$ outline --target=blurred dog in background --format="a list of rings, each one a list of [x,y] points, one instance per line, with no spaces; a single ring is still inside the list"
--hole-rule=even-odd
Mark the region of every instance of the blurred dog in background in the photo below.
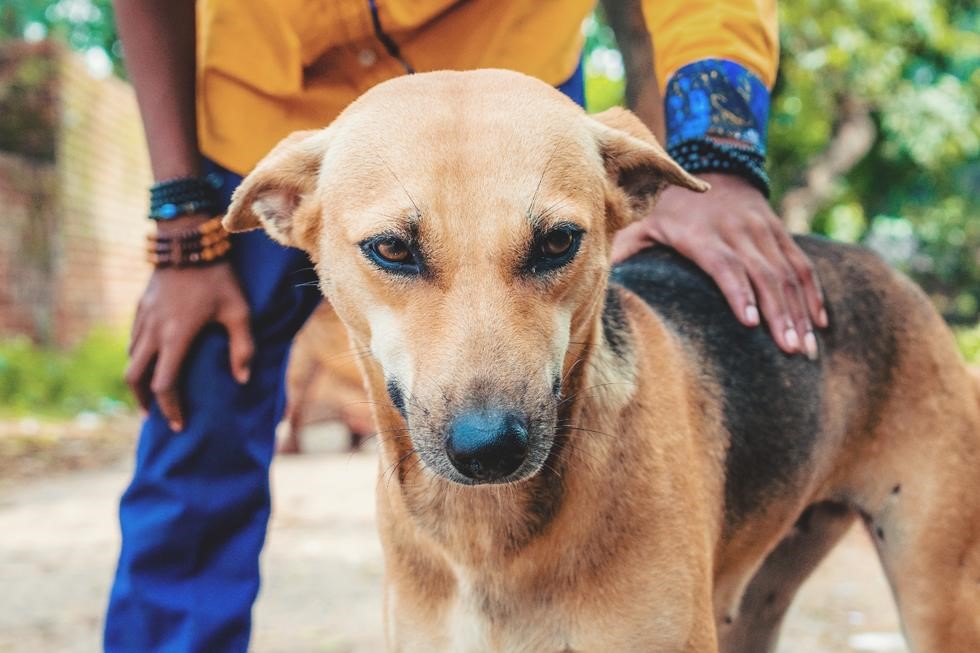
[[[349,433],[349,450],[357,450],[369,435],[374,432],[373,417],[356,358],[364,353],[352,349],[346,330],[327,300],[323,300],[294,341],[287,372],[287,405],[277,438],[279,453],[299,454],[302,449],[302,431],[307,426],[318,422],[335,421],[342,423]]]

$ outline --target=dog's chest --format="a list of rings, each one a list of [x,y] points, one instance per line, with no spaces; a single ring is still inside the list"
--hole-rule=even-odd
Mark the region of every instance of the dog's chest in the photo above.
[[[502,599],[493,595],[465,574],[458,574],[457,592],[447,613],[446,627],[449,651],[467,653],[511,652],[516,653],[571,653],[575,650],[570,643],[571,634],[559,608],[545,610],[512,596]]]

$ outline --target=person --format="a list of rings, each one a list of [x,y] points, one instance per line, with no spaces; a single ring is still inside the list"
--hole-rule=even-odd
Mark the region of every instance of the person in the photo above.
[[[138,445],[134,475],[119,504],[122,544],[105,622],[104,643],[106,651],[246,651],[253,603],[259,588],[258,561],[270,512],[268,470],[274,447],[274,429],[283,408],[284,367],[292,338],[319,301],[312,266],[301,252],[276,245],[260,231],[228,237],[213,223],[241,179],[278,140],[295,130],[323,127],[363,91],[393,76],[437,69],[509,68],[536,76],[584,103],[581,24],[592,8],[592,1],[537,2],[532,0],[354,0],[267,2],[256,0],[114,0],[127,69],[137,92],[156,183],[151,190],[151,215],[157,223],[149,257],[157,266],[139,303],[133,329],[127,380],[146,413]],[[776,73],[778,46],[775,0],[643,0],[643,15],[652,38],[657,80],[663,92],[669,151],[687,168],[713,184],[703,196],[671,187],[651,214],[616,237],[615,254],[620,259],[654,242],[672,246],[714,277],[741,322],[751,328],[766,322],[777,344],[788,354],[816,354],[813,328],[827,325],[820,288],[808,260],[790,239],[766,201],[765,141],[769,94]]]

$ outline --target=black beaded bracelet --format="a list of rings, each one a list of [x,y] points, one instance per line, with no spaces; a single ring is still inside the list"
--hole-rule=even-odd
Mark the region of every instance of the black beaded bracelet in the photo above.
[[[717,172],[734,174],[743,178],[759,190],[768,198],[770,194],[770,181],[765,169],[765,160],[763,155],[757,151],[716,142],[708,138],[700,137],[682,141],[668,147],[668,154],[688,172],[694,174],[708,172]]]
[[[184,177],[159,182],[150,188],[150,205],[149,218],[156,220],[168,220],[184,215],[199,213],[208,213],[215,215],[221,212],[217,190],[218,186],[211,178],[191,177]]]

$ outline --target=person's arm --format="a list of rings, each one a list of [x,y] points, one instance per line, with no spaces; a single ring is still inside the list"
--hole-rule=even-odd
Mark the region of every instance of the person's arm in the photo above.
[[[788,234],[763,195],[764,175],[752,174],[749,164],[734,172],[726,172],[722,164],[698,168],[692,161],[706,161],[704,143],[738,147],[738,155],[748,161],[764,161],[770,90],[778,65],[778,38],[775,0],[643,0],[644,17],[652,38],[656,72],[664,103],[668,151],[713,186],[702,196],[674,187],[666,189],[649,217],[619,232],[614,248],[614,260],[620,260],[653,243],[665,243],[691,259],[715,279],[742,324],[756,326],[764,316],[778,345],[786,352],[816,356],[817,348],[811,325],[828,326],[822,293],[812,264]]]
[[[226,261],[203,267],[156,269],[138,306],[130,348],[130,363],[125,377],[143,409],[149,411],[153,398],[175,432],[183,429],[184,419],[179,399],[178,378],[188,348],[203,327],[210,322],[222,323],[229,332],[231,371],[240,383],[247,382],[253,346],[249,323],[249,309],[230,265]],[[197,145],[195,111],[195,0],[114,0],[116,20],[123,46],[126,69],[135,88],[146,135],[154,177],[157,181],[200,175],[200,160]],[[194,213],[157,223],[157,231],[163,235],[185,231],[214,216]]]

